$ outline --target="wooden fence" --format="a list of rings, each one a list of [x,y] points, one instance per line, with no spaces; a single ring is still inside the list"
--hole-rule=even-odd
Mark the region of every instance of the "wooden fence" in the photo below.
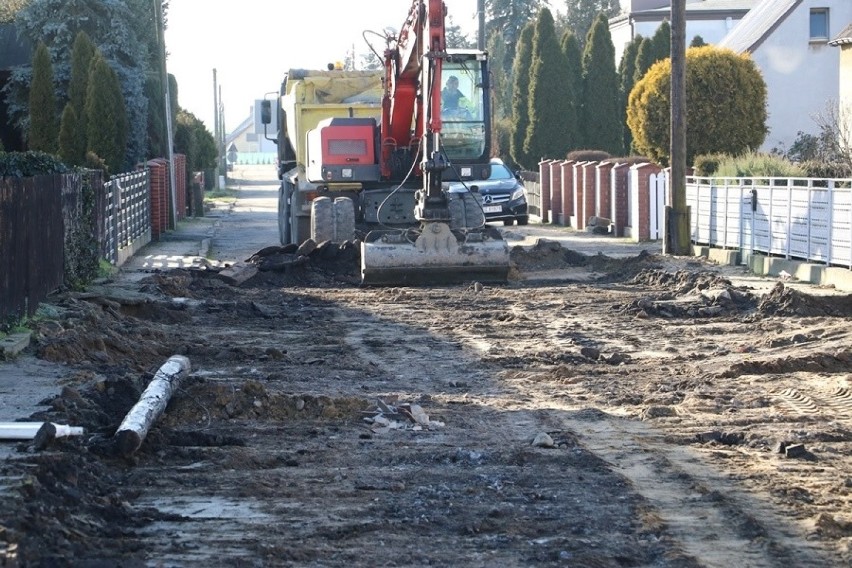
[[[118,266],[146,244],[170,228],[168,168],[161,160],[150,162],[137,171],[117,175],[104,184],[101,171],[91,170],[79,173],[49,175],[26,178],[0,178],[0,322],[34,314],[40,302],[65,283],[68,268],[81,252],[68,250],[76,234],[95,235],[98,258]],[[186,218],[185,156],[176,154],[176,220]],[[83,190],[86,183],[91,186],[93,203],[87,203]]]
[[[82,183],[79,176],[57,175],[44,175],[30,178],[0,178],[0,317],[19,315],[32,315],[40,301],[63,282],[65,229],[64,207],[74,211],[78,206],[76,196]]]

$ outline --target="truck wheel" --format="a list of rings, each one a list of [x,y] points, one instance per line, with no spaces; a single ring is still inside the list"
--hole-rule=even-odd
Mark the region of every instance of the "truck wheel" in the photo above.
[[[355,239],[355,214],[354,203],[352,199],[348,197],[337,197],[334,201],[334,216],[335,242],[343,242]]]
[[[289,196],[285,187],[288,183],[282,182],[279,192],[278,201],[278,220],[279,240],[282,245],[286,245],[291,243],[290,235],[291,231],[290,224],[290,217]]]
[[[312,201],[311,208],[311,238],[318,243],[335,240],[334,211],[334,205],[329,197],[317,197]]]

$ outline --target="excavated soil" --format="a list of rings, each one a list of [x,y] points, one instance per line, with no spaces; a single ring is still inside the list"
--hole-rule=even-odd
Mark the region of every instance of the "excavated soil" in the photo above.
[[[7,488],[0,492],[0,566],[580,566],[585,567],[840,566],[852,564],[852,298],[841,293],[813,295],[779,284],[767,294],[733,284],[727,273],[711,265],[644,254],[626,260],[583,255],[550,243],[512,251],[513,278],[507,285],[415,288],[370,288],[357,286],[357,247],[322,245],[307,258],[282,247],[268,247],[251,258],[259,273],[235,287],[214,268],[158,272],[134,285],[116,282],[51,298],[51,318],[38,321],[33,350],[38,357],[67,365],[62,391],[36,419],[84,426],[87,435],[38,446],[20,442],[15,458],[0,464]],[[112,435],[161,365],[174,354],[187,356],[193,369],[135,454],[122,455]],[[538,270],[587,270],[587,280],[551,282],[529,278]]]

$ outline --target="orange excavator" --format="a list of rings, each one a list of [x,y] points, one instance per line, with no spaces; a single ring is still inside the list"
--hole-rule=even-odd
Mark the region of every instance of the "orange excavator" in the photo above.
[[[309,228],[311,238],[343,238],[357,225],[369,228],[361,244],[361,274],[364,285],[408,285],[471,282],[506,282],[509,270],[509,249],[498,230],[487,225],[475,181],[489,178],[491,117],[487,52],[470,49],[448,49],[446,45],[446,6],[442,0],[413,0],[400,33],[387,36],[381,72],[333,70],[320,71],[291,70],[283,83],[279,99],[279,176],[283,183],[279,198],[279,226],[283,244],[301,239],[299,227]],[[467,192],[447,192],[446,187],[450,181],[462,182],[471,189]]]

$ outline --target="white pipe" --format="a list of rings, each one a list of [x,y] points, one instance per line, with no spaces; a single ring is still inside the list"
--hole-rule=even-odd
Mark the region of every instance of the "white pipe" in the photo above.
[[[0,439],[5,440],[30,440],[34,439],[39,430],[44,426],[45,422],[0,422]],[[53,424],[56,430],[55,437],[78,436],[85,434],[83,427],[75,427],[67,425]]]

